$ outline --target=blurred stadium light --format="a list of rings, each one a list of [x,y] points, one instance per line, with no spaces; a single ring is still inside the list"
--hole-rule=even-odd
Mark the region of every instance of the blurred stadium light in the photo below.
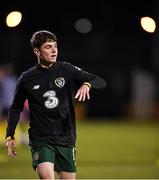
[[[154,33],[156,29],[156,24],[153,18],[149,17],[142,17],[140,20],[141,25],[144,30],[150,33]]]
[[[16,26],[21,22],[22,18],[22,13],[18,11],[12,11],[14,12],[10,12],[7,16],[6,19],[6,23],[8,27],[15,27]]]
[[[77,20],[75,24],[75,28],[78,32],[83,33],[87,33],[91,31],[93,27],[93,26],[90,20],[86,18],[81,18]]]

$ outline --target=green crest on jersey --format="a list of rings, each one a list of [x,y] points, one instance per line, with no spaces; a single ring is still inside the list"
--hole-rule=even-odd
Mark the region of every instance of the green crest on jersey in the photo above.
[[[56,87],[57,85],[60,89],[61,88],[65,85],[65,79],[62,77],[60,77],[56,79],[55,80]]]

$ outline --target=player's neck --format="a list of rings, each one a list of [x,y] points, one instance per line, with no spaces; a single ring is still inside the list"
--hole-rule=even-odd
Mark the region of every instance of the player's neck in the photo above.
[[[50,68],[53,64],[53,63],[48,66],[44,65],[40,63],[40,65],[42,68],[46,68],[46,69]]]
[[[40,66],[44,68],[48,68],[47,69],[51,67],[53,64],[54,63],[48,63],[45,61],[41,61],[43,60],[39,61]]]

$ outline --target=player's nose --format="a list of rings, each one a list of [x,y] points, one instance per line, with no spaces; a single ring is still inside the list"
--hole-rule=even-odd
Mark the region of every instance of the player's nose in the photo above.
[[[52,53],[55,53],[56,52],[56,48],[52,48]]]

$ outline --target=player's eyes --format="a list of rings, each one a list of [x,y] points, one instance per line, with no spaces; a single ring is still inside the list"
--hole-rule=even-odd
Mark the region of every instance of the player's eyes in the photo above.
[[[50,48],[52,48],[52,46],[50,45],[49,45],[45,47],[49,49]],[[57,45],[54,45],[53,47],[56,48],[57,48]]]
[[[48,45],[44,48],[48,49],[51,48],[51,47],[52,46]]]

